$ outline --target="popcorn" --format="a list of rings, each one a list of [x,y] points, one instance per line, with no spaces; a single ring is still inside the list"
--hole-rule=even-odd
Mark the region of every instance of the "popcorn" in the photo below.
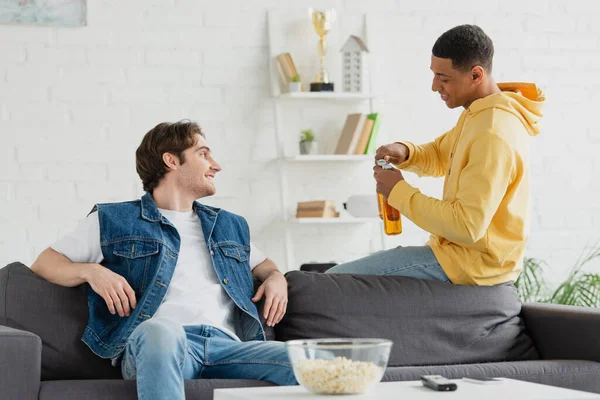
[[[384,372],[382,368],[370,362],[357,361],[353,361],[345,357],[337,357],[333,360],[311,359],[297,362],[293,365],[298,381],[307,389],[318,393],[333,394],[354,394],[364,392],[368,386],[379,381]]]

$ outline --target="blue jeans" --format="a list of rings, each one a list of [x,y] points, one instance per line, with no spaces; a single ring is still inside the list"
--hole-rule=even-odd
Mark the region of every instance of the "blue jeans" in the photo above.
[[[221,379],[250,379],[270,381],[279,385],[297,385],[284,343],[271,341],[238,342],[214,327],[206,325],[196,326],[182,326],[167,319],[154,318],[143,322],[134,330],[128,340],[121,364],[123,378],[128,379],[136,379],[138,396],[140,400],[159,399],[185,399],[184,388],[184,379],[212,378]]]
[[[451,282],[438,262],[433,252],[429,246],[421,246],[405,247],[399,246],[393,249],[378,252],[363,258],[349,262],[337,265],[326,271],[326,273],[337,274],[341,273],[354,274],[379,275],[388,275],[401,276],[422,279],[437,280],[445,282]]]

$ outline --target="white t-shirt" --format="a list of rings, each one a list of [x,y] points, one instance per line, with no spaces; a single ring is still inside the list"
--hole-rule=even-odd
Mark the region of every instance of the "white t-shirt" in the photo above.
[[[159,209],[162,214],[176,227],[181,239],[181,245],[175,270],[165,297],[153,317],[167,318],[182,325],[210,325],[223,331],[239,341],[235,334],[233,322],[234,304],[221,285],[214,270],[199,218],[194,211],[181,212]],[[56,251],[64,255],[73,262],[84,263],[100,263],[103,259],[100,243],[100,233],[98,215],[95,211],[84,220],[70,233],[64,236],[51,246]],[[249,262],[252,269],[267,258],[252,243]]]

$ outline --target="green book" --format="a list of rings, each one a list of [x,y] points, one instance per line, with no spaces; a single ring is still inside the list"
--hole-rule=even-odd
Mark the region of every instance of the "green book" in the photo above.
[[[377,113],[367,114],[367,119],[370,119],[374,121],[373,126],[366,149],[364,154],[375,155],[377,147],[376,142],[378,132],[381,121],[381,115]]]

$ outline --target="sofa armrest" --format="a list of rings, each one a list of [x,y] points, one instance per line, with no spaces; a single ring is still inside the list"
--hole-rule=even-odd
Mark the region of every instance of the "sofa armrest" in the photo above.
[[[600,309],[540,303],[523,303],[521,314],[526,327],[543,359],[560,359],[587,360],[600,362],[600,342],[597,337],[600,330]]]
[[[0,324],[0,391],[2,399],[18,399],[31,400],[38,399],[38,395],[40,386],[41,366],[41,354],[42,346],[41,339],[36,335],[32,333],[7,327]]]

